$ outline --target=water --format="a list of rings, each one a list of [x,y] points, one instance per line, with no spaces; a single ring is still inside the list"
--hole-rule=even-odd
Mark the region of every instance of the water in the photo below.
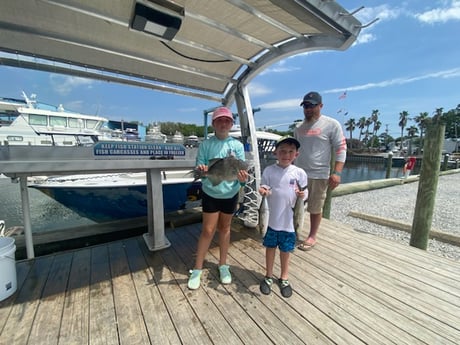
[[[31,220],[33,232],[39,232],[62,229],[85,225],[96,224],[92,220],[82,217],[76,213],[60,204],[53,199],[34,189],[29,189]],[[20,192],[19,184],[11,182],[10,178],[0,178],[0,219],[4,219],[6,228],[23,225]],[[386,170],[383,164],[367,163],[347,162],[342,174],[342,183],[346,183],[379,179],[385,178]],[[402,177],[402,168],[392,168],[391,177]]]
[[[33,232],[40,232],[67,228],[84,225],[94,224],[94,222],[86,218],[84,218],[60,204],[53,199],[36,190],[29,188],[29,194],[31,221]],[[0,219],[4,219],[6,229],[15,226],[23,226],[23,221],[19,183],[12,183],[9,178],[0,178]]]

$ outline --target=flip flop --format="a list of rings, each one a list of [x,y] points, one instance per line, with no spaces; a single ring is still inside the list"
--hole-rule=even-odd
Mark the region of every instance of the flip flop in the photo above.
[[[315,245],[315,243],[306,243],[304,242],[300,244],[297,248],[302,251],[308,251],[312,249]]]

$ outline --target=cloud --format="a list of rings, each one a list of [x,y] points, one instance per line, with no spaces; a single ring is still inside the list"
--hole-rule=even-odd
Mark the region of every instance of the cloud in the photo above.
[[[360,34],[357,39],[354,43],[354,45],[357,44],[363,44],[371,42],[376,40],[376,36],[374,34],[368,33],[363,33],[365,34]]]
[[[272,90],[271,90],[264,85],[261,84],[256,82],[254,82],[249,84],[248,88],[251,95],[252,96],[261,96],[266,95],[272,93]]]
[[[62,95],[66,95],[73,91],[74,89],[82,86],[86,86],[90,89],[95,82],[94,80],[78,77],[50,74],[50,81],[53,88],[57,93]]]
[[[270,109],[271,110],[284,110],[290,108],[299,108],[299,99],[297,98],[292,98],[294,99],[289,99],[271,102],[264,103],[259,105],[260,108],[266,110]]]
[[[403,13],[403,9],[396,7],[393,8],[386,4],[378,6],[366,8],[366,7],[355,14],[355,17],[364,25],[372,21],[376,18],[379,18],[379,22],[384,21],[396,19]]]
[[[460,20],[460,0],[452,0],[448,6],[443,8],[438,8],[414,15],[415,18],[422,22],[430,24],[439,23],[445,23],[452,20]]]
[[[351,86],[320,91],[324,94],[340,93],[354,91],[360,91],[375,88],[380,88],[389,87],[395,85],[402,85],[422,80],[438,78],[443,79],[460,77],[460,67],[451,69],[435,72],[419,76],[398,78],[391,79],[378,82],[372,82],[360,85]],[[261,109],[280,110],[284,110],[299,107],[299,98],[294,98],[292,99],[288,99],[270,102],[258,105]]]
[[[261,72],[259,75],[265,75],[275,73],[286,73],[300,70],[300,68],[298,67],[293,67],[285,66],[286,60],[290,60],[288,59],[292,57],[288,57],[287,59],[277,63]],[[299,55],[293,55],[295,56],[303,55],[301,54],[297,54]],[[307,52],[309,53],[303,53],[303,54],[307,54],[312,52]]]
[[[367,27],[363,28],[356,40],[353,44],[353,46],[369,43],[377,40],[377,35],[371,32],[375,30],[376,26],[382,22],[397,19],[404,11],[400,8],[392,8],[388,5],[384,4],[379,6],[369,8],[365,7],[357,12],[353,15],[365,26],[372,22],[377,18],[378,20]]]
[[[380,87],[380,88],[385,87],[396,85],[402,85],[418,81],[427,79],[440,78],[444,79],[447,78],[451,78],[460,77],[460,67],[452,69],[426,74],[419,76],[399,78],[392,79],[374,83],[369,83],[361,85],[351,86],[344,88],[339,88],[326,90],[321,92],[326,93],[340,93],[346,91],[357,91]]]

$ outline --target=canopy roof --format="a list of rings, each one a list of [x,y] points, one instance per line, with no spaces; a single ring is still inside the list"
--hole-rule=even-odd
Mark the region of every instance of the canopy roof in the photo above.
[[[302,52],[328,49],[345,50],[354,42],[362,26],[360,22],[334,1],[320,0],[129,0],[118,1],[97,0],[6,0],[0,2],[0,51],[11,53],[0,56],[0,64],[48,71],[124,83],[214,100],[226,104],[232,103],[238,85],[247,85],[251,79],[268,66],[282,59]],[[141,16],[151,19],[146,30],[151,31],[152,26],[160,25],[165,14],[168,18],[168,29],[165,38],[133,28],[143,24]],[[133,24],[136,14],[137,22]]]

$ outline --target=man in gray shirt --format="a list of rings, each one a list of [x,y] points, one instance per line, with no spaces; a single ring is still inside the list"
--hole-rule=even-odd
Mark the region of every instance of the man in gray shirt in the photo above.
[[[308,203],[307,210],[310,214],[310,232],[308,238],[298,246],[298,249],[305,251],[312,249],[316,242],[316,236],[320,225],[324,203],[328,186],[332,189],[336,188],[341,182],[341,174],[346,158],[346,140],[340,123],[336,120],[332,118],[321,114],[322,105],[322,98],[319,93],[312,91],[305,95],[300,105],[303,107],[304,117],[304,122],[294,130],[294,136],[300,143],[299,155],[295,162],[296,165],[304,169],[308,176]],[[333,172],[330,174],[331,155],[335,151],[335,163]]]

